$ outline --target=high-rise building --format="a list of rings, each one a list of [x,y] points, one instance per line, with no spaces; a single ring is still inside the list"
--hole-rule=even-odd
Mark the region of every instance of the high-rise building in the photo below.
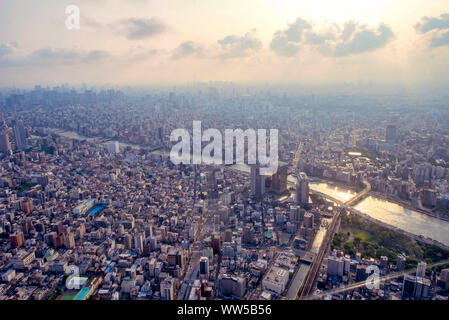
[[[404,277],[402,294],[402,298],[413,298],[416,300],[426,299],[429,298],[430,292],[431,284],[430,280],[417,276],[409,275],[405,275]]]
[[[221,294],[225,296],[235,296],[241,298],[244,296],[246,289],[246,282],[245,278],[238,276],[232,276],[225,274],[224,275],[220,275],[218,279],[218,286]]]
[[[17,248],[21,247],[24,243],[25,241],[23,232],[19,231],[17,231],[9,236],[10,241],[11,245],[13,248]]]
[[[119,143],[118,141],[110,141],[108,144],[108,152],[113,153],[118,153],[120,152]]]
[[[73,233],[72,232],[68,232],[65,239],[65,247],[68,248],[74,248],[75,246],[75,237]]]
[[[412,275],[406,275],[405,274],[403,283],[402,296],[403,298],[412,297],[414,296],[416,281],[416,277]]]
[[[440,275],[440,281],[444,290],[449,290],[449,269],[442,269]]]
[[[271,191],[277,194],[281,194],[285,192],[287,189],[287,184],[288,168],[287,164],[283,163],[279,163],[279,166],[277,172],[272,175],[271,187]]]
[[[125,234],[123,238],[123,243],[126,249],[131,249],[132,243],[132,235],[128,234]]]
[[[416,276],[419,277],[425,277],[427,266],[426,262],[421,261],[421,262],[418,263],[417,268]]]
[[[286,287],[289,279],[289,274],[288,270],[274,266],[270,268],[262,282],[262,283],[264,290],[268,290],[277,293],[278,295],[282,294]]]
[[[201,257],[200,260],[200,275],[206,275],[208,278],[209,274],[209,259],[206,257]]]
[[[304,205],[308,204],[309,200],[309,182],[306,173],[302,172],[301,172],[298,177],[296,188],[296,193],[297,191],[296,197],[297,204]]]
[[[227,242],[232,242],[232,230],[229,229],[225,231],[224,236],[224,241]]]
[[[327,273],[331,276],[337,276],[342,277],[344,272],[344,261],[342,257],[330,256],[329,255],[328,262],[328,266]]]
[[[251,171],[250,175],[251,179],[251,196],[255,197],[256,198],[261,198],[264,196],[265,192],[265,176],[260,174],[260,165],[254,164],[256,165],[251,165]]]
[[[0,152],[4,153],[8,153],[12,150],[11,147],[9,139],[9,137],[8,133],[4,133],[0,134]]]
[[[162,127],[158,127],[158,136],[159,140],[161,140],[162,142],[163,138],[163,129]]]
[[[173,249],[169,251],[168,255],[167,260],[170,266],[178,266],[182,269],[183,268],[185,264],[185,260],[183,252],[181,249]]]
[[[174,280],[172,277],[168,277],[162,281],[160,286],[161,296],[164,300],[174,300]]]
[[[397,126],[392,124],[388,125],[387,124],[386,131],[386,141],[390,142],[395,141],[396,141],[397,135],[396,137]]]
[[[248,225],[244,227],[243,232],[242,239],[243,243],[247,244],[251,244],[253,243],[254,235],[254,231],[252,227],[253,226]]]
[[[143,250],[143,244],[144,238],[142,234],[138,234],[134,236],[134,245],[135,249],[139,252],[142,252]]]
[[[33,211],[34,207],[32,199],[27,199],[20,202],[20,209],[27,214],[29,214]]]
[[[26,131],[24,126],[22,122],[17,120],[13,126],[14,135],[15,143],[16,150],[23,150],[27,148]]]
[[[314,215],[312,213],[308,212],[304,215],[303,225],[305,228],[309,228],[312,229],[314,225]]]

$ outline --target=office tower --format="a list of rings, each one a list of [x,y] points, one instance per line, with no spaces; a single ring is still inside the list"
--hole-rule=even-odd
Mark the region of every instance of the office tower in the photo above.
[[[431,208],[436,206],[437,204],[437,191],[433,189],[424,189],[422,192],[422,204],[426,207]]]
[[[212,237],[211,242],[211,246],[213,250],[214,254],[219,254],[221,251],[221,244],[222,246],[220,235],[214,234]]]
[[[108,144],[108,152],[113,153],[119,153],[120,151],[119,146],[119,142],[117,141],[110,141]]]
[[[25,127],[21,121],[16,121],[14,125],[13,126],[14,135],[16,150],[23,150],[27,148],[26,133]]]
[[[344,260],[344,273],[349,275],[351,268],[351,260],[348,258],[346,257],[342,260]]]
[[[0,134],[0,152],[4,153],[8,153],[12,150],[11,147],[9,139],[9,136],[7,132]]]
[[[422,261],[418,263],[417,268],[416,276],[419,277],[425,277],[427,266],[428,265],[424,262]]]
[[[65,247],[70,249],[75,247],[75,237],[73,233],[72,232],[68,232],[65,239]]]
[[[214,168],[207,172],[207,183],[210,188],[215,188],[216,186],[216,173],[217,169]]]
[[[234,296],[240,298],[244,296],[246,289],[246,282],[245,278],[238,276],[232,276],[224,274],[219,276],[218,281],[218,285],[220,293],[225,296]]]
[[[412,297],[414,296],[416,281],[416,277],[411,275],[405,275],[404,277],[402,294],[402,298]]]
[[[245,244],[252,244],[253,242],[254,237],[253,228],[249,225],[244,227],[242,238],[242,242]]]
[[[280,194],[284,193],[287,189],[287,183],[288,169],[287,164],[283,163],[279,163],[279,166],[277,172],[272,175],[271,190],[272,192],[276,194]]]
[[[416,300],[427,299],[430,294],[431,284],[430,280],[421,277],[410,275],[405,275],[404,277],[402,294],[402,298],[413,298]]]
[[[160,286],[161,290],[161,297],[165,300],[174,300],[174,279],[170,276],[165,279],[162,282]]]
[[[289,278],[289,272],[285,269],[273,266],[267,273],[262,282],[263,289],[268,290],[274,292],[279,295],[283,293],[287,286]]]
[[[386,130],[386,141],[390,142],[395,141],[396,141],[397,136],[396,135],[397,128],[396,125],[395,125],[389,124],[391,125],[387,125]]]
[[[314,217],[312,213],[307,212],[304,216],[303,225],[305,228],[309,228],[312,229],[314,224]]]
[[[209,259],[206,257],[201,257],[200,260],[200,275],[206,275],[208,278],[209,274]]]
[[[27,199],[20,202],[20,209],[27,214],[29,214],[33,211],[34,207],[32,199]]]
[[[251,171],[250,175],[251,181],[251,196],[257,198],[261,198],[264,196],[265,192],[265,176],[260,174],[260,165],[255,164],[257,165],[251,165]]]
[[[138,234],[134,236],[134,245],[135,249],[139,252],[143,252],[143,242],[144,238],[142,234]]]
[[[442,269],[440,275],[440,281],[442,286],[444,290],[449,290],[449,269]]]
[[[125,236],[123,238],[123,242],[126,249],[131,249],[132,243],[132,236],[129,234],[125,234]]]
[[[158,136],[159,140],[161,140],[162,142],[163,138],[163,129],[162,127],[158,127]]]
[[[216,173],[217,169],[215,168],[214,168],[207,172],[207,178],[208,194],[208,198],[211,199],[218,199],[218,191],[217,186]]]
[[[305,205],[308,204],[309,196],[309,183],[307,175],[303,172],[301,172],[298,177],[296,188],[296,193],[297,191],[296,197],[297,203],[301,205]]]
[[[19,231],[17,231],[9,236],[9,238],[11,245],[13,248],[17,248],[21,247],[24,243],[25,241],[23,232]]]
[[[340,257],[330,256],[328,259],[328,265],[327,274],[329,274],[331,276],[336,276],[341,277],[343,276],[344,268],[344,261],[342,257]]]
[[[229,229],[225,231],[224,237],[224,241],[227,242],[232,242],[232,230]]]
[[[180,270],[181,269],[184,267],[185,263],[184,254],[183,255],[183,250],[179,249],[171,249],[168,254],[167,259],[169,265],[172,266],[179,266]]]

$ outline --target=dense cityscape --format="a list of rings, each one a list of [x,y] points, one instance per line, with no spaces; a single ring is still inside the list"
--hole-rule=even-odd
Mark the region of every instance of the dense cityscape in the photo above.
[[[166,88],[128,88],[60,85],[51,87],[37,85],[32,89],[3,88],[0,97],[1,122],[0,142],[0,300],[271,300],[449,300],[449,99],[448,95],[372,94],[301,94],[268,86],[241,86],[223,81]],[[273,175],[260,175],[260,164],[175,164],[170,160],[171,132],[179,127],[191,130],[193,121],[201,121],[203,129],[279,129],[279,167]]]

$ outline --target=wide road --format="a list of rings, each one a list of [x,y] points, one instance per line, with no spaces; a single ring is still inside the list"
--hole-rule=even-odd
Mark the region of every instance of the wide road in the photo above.
[[[202,248],[200,243],[208,234],[205,229],[204,226],[209,224],[210,216],[209,210],[207,210],[206,217],[203,216],[200,221],[198,228],[194,236],[194,240],[191,246],[191,250],[193,253],[188,264],[187,270],[184,279],[183,283],[178,293],[177,300],[185,300],[187,299],[194,281],[197,278],[199,270],[199,261],[201,257],[201,253],[198,251]]]

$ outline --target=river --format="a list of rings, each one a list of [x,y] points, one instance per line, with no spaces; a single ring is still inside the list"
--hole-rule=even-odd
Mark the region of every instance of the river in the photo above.
[[[436,218],[414,210],[411,210],[399,204],[372,196],[368,196],[353,208],[371,217],[384,223],[418,236],[421,235],[437,241],[445,245],[449,245],[449,222]],[[324,182],[311,182],[309,185],[311,190],[315,190],[334,198],[343,202],[348,200],[357,194],[357,193],[347,188]]]
[[[449,245],[449,222],[406,208],[398,204],[385,200],[371,196],[369,196],[354,207],[355,209],[364,213],[375,219],[403,230],[416,235],[421,235],[440,242],[445,245]]]

